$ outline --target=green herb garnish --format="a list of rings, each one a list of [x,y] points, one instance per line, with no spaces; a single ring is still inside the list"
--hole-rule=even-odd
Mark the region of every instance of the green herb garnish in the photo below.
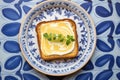
[[[67,36],[66,45],[68,45],[72,42],[76,40],[72,37],[74,36],[68,35]]]
[[[60,42],[63,42],[65,39],[65,37],[62,37],[60,40]]]
[[[53,40],[56,40],[56,34],[53,34]]]
[[[58,34],[58,38],[61,38],[62,36],[62,34]]]
[[[48,37],[48,40],[51,41],[52,41],[52,33],[50,33]]]
[[[49,33],[44,33],[43,35],[48,41],[59,42],[64,42],[65,40],[66,44],[67,45],[68,45],[72,42],[76,40],[72,37],[74,36],[69,35],[65,36],[61,34]]]
[[[66,40],[66,45],[68,45],[72,42],[70,40]]]
[[[45,33],[42,35],[46,38],[48,38],[48,34],[46,33]]]

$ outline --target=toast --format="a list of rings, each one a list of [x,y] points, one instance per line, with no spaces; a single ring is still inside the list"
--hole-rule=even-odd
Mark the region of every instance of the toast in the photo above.
[[[73,58],[77,56],[78,52],[78,38],[76,29],[76,25],[74,21],[70,19],[63,19],[59,20],[45,21],[44,21],[37,24],[36,29],[36,30],[38,45],[41,57],[43,60],[51,60],[60,59],[64,59]],[[65,46],[66,51],[64,50],[65,51],[61,52],[59,48],[58,52],[52,52],[55,50],[57,51],[57,47],[58,47],[60,46],[50,46],[52,43],[52,42],[47,41],[49,40],[44,39],[43,33],[45,33],[50,32],[50,31],[49,29],[51,29],[51,33],[52,32],[57,32],[55,33],[59,32],[64,35],[65,35],[64,33],[69,34],[73,35],[75,40],[74,41],[74,42],[70,44],[70,48],[69,46],[66,46],[63,41],[63,45],[65,45],[64,48]],[[69,28],[67,28],[67,25],[65,28],[66,30],[63,30],[64,28],[65,27],[61,25],[65,25],[65,24],[68,25],[70,25]],[[58,44],[60,44],[61,47],[62,45],[62,43],[58,42]],[[68,30],[68,33],[67,32],[67,29],[69,29],[71,30]],[[54,44],[55,45],[57,44],[57,42]],[[53,30],[56,29],[58,31]],[[54,26],[51,26],[49,25],[53,25]],[[53,47],[55,48],[53,49],[52,47]],[[57,24],[57,28],[56,26]],[[49,26],[51,27],[49,28],[49,27]],[[49,43],[50,45],[48,45]],[[61,53],[59,53],[60,51]],[[63,54],[61,54],[62,52]],[[59,26],[60,25],[62,26]],[[55,28],[54,27],[55,25]],[[68,52],[69,51],[71,52]],[[54,54],[51,54],[52,53]]]

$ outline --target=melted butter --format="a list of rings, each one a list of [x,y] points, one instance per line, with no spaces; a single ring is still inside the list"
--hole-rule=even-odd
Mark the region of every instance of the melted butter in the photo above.
[[[63,42],[53,42],[49,41],[43,37],[43,34],[46,33],[50,33],[61,34],[65,36],[70,35],[74,36],[74,33],[71,26],[73,26],[68,22],[58,21],[60,22],[54,23],[46,23],[41,25],[41,48],[42,52],[43,52],[47,55],[62,55],[67,54],[71,52],[72,52],[73,48],[74,50],[75,42],[70,43],[68,46],[66,45],[65,41]]]

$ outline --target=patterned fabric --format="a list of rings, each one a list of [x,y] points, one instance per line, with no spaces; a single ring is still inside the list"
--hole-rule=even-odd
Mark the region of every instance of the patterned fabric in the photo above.
[[[120,80],[120,32],[120,1],[118,0],[98,0],[94,1],[90,0],[72,0],[82,6],[91,16],[93,19],[96,27],[97,35],[97,42],[96,49],[92,58],[88,63],[87,65],[82,68],[83,69],[73,74],[63,77],[57,77],[47,76],[43,74],[38,72],[35,70],[30,66],[28,64],[24,59],[21,53],[20,48],[18,42],[18,35],[21,23],[23,18],[32,7],[37,4],[43,1],[44,0],[0,0],[0,48],[0,80],[62,80],[111,80]]]

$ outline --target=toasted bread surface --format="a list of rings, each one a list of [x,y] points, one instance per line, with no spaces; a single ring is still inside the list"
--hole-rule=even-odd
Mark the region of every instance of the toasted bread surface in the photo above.
[[[74,21],[70,19],[63,19],[59,20],[55,20],[49,21],[45,21],[38,23],[36,27],[37,39],[40,53],[42,59],[47,60],[53,60],[58,59],[62,59],[75,58],[73,57],[77,56],[78,52],[78,38],[76,29],[76,25]],[[74,33],[75,41],[74,49],[69,53],[62,55],[48,55],[44,53],[41,49],[42,46],[40,45],[42,44],[41,41],[41,25],[43,24],[52,23],[56,23],[61,21],[62,22],[68,22],[73,26],[71,26]]]

